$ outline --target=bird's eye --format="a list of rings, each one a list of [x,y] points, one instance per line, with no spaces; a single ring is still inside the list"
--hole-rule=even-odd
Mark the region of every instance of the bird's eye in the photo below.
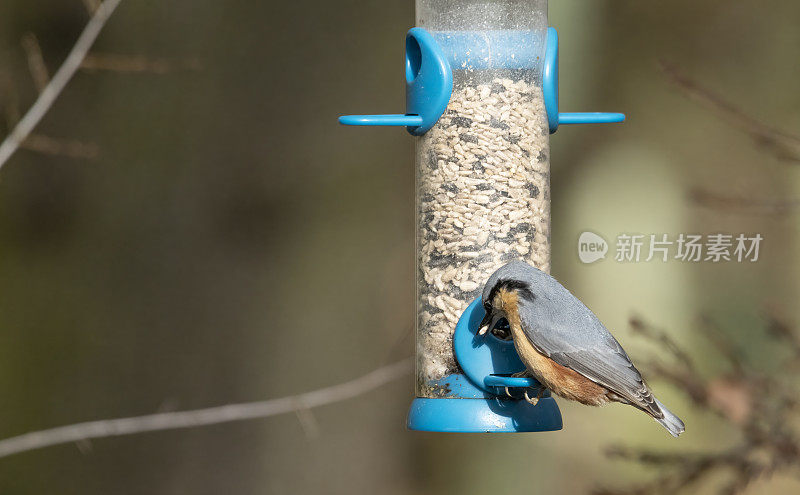
[[[486,312],[490,312],[492,308],[491,304],[487,302],[483,305]]]

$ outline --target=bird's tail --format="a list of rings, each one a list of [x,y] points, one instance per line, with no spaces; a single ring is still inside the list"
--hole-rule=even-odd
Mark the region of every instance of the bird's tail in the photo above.
[[[677,437],[686,430],[683,421],[666,408],[663,403],[655,399],[655,403],[663,414],[663,418],[655,418],[658,423],[665,427],[672,436]]]

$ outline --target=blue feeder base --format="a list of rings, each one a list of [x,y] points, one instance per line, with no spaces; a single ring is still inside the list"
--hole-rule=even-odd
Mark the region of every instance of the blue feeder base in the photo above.
[[[536,406],[524,400],[503,399],[499,398],[417,398],[413,400],[408,417],[407,427],[411,430],[441,432],[537,432],[562,430],[562,421],[560,411],[553,397],[542,397]]]

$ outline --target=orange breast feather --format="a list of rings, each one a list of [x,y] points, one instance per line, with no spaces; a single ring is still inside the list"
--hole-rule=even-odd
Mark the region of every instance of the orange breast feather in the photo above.
[[[598,406],[609,402],[608,390],[573,370],[559,364],[537,351],[531,343],[522,328],[518,310],[518,295],[513,292],[501,290],[494,299],[495,307],[500,307],[506,314],[511,329],[515,347],[523,362],[534,376],[547,388],[559,396],[585,404]]]

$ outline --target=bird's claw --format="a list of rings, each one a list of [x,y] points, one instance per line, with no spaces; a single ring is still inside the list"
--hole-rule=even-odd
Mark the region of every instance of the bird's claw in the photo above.
[[[538,402],[541,397],[541,388],[537,393],[535,397],[531,398],[528,393],[528,392],[527,388],[524,393],[524,397],[527,402],[534,406],[535,406],[539,403]]]
[[[532,398],[529,396],[528,391],[530,389],[525,389],[524,393],[524,397],[526,401],[534,405],[538,403],[539,398],[541,398],[542,390],[543,389],[539,389],[536,397]],[[528,370],[526,369],[509,375],[513,378],[532,378],[533,374]],[[519,399],[519,395],[514,395],[510,392],[509,387],[504,387],[505,393],[508,398]]]

